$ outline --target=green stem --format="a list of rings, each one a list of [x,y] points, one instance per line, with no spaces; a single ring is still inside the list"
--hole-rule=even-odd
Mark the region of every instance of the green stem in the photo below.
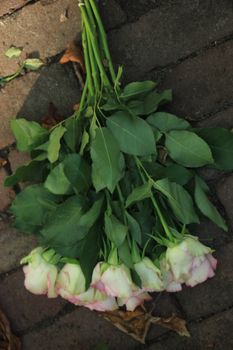
[[[83,49],[84,53],[85,64],[86,70],[86,79],[89,92],[92,97],[94,96],[93,81],[92,83],[91,69],[89,57],[88,52],[87,34],[86,30],[86,26],[84,23],[83,27],[82,40]],[[82,8],[84,6],[81,6],[81,10]]]
[[[97,72],[98,70],[95,59],[94,58],[93,52],[89,35],[87,37],[87,43],[89,56],[91,67],[91,71],[92,77],[94,84],[96,93],[100,91],[100,88],[98,76]]]
[[[107,37],[105,31],[100,15],[97,7],[94,0],[89,0],[94,14],[98,25],[98,27],[100,34],[100,38],[103,46],[104,52],[108,62],[109,66],[109,70],[113,83],[115,82],[116,78],[116,76],[112,61],[108,45],[107,41]]]
[[[104,86],[109,87],[111,86],[110,82],[105,71],[101,58],[98,45],[95,37],[92,31],[88,17],[86,11],[86,7],[84,6],[80,6],[82,16],[85,26],[87,33],[87,35],[89,35],[95,58],[99,69],[100,73]]]
[[[173,237],[170,231],[166,221],[163,215],[155,198],[152,192],[150,198],[155,209],[163,227],[165,232],[167,236],[170,240],[173,240]],[[135,158],[135,162],[139,171],[140,175],[142,179],[143,183],[145,183],[145,178],[141,171],[141,169],[143,170],[149,181],[150,180],[153,184],[154,182],[154,181],[147,172],[138,157],[133,157]]]
[[[121,208],[124,222],[124,224],[127,224],[126,214],[125,213],[124,200],[121,189],[119,184],[116,185],[118,186],[116,186],[119,198],[121,204]]]
[[[86,80],[83,91],[82,92],[81,98],[78,111],[76,113],[75,118],[78,118],[80,115],[84,106],[84,104],[86,99],[88,88],[88,84]]]

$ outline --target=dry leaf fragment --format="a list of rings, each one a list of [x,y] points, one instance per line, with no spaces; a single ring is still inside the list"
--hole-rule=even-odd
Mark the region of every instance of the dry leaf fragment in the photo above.
[[[10,325],[8,320],[2,311],[0,309],[0,349],[3,350],[20,350],[21,348],[21,343],[19,339],[19,338],[12,334],[10,327]]]
[[[186,322],[182,319],[174,315],[168,318],[154,317],[149,313],[145,312],[141,309],[138,309],[133,312],[118,310],[111,312],[105,312],[100,314],[106,319],[112,323],[119,329],[141,343],[145,344],[146,336],[152,323],[175,331],[179,334],[183,336],[190,336],[190,335],[186,327]]]
[[[0,168],[4,167],[7,163],[6,159],[0,157]]]
[[[80,66],[83,73],[85,73],[85,68],[83,55],[82,50],[81,48],[77,46],[75,42],[74,41],[70,43],[69,43],[67,48],[65,52],[61,58],[59,62],[62,64],[64,64],[70,62],[78,63]]]
[[[182,336],[190,337],[190,334],[186,326],[186,321],[180,318],[173,314],[172,316],[168,318],[152,317],[151,318],[151,323],[156,324],[174,331],[178,333],[181,337]]]
[[[57,124],[64,119],[57,113],[57,109],[53,103],[51,101],[48,108],[48,112],[46,116],[42,118],[41,123],[42,127],[43,127],[49,130]]]

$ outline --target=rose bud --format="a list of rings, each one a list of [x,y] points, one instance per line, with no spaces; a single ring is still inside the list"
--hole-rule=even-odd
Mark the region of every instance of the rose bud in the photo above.
[[[56,288],[59,295],[66,299],[70,299],[70,296],[80,294],[84,292],[85,292],[85,286],[86,282],[85,277],[79,264],[78,261],[76,262],[70,263],[66,263],[61,270],[58,275],[56,283]]]
[[[55,283],[58,271],[56,265],[49,263],[50,258],[56,253],[52,250],[45,252],[42,247],[38,247],[33,250],[28,256],[24,257],[21,261],[22,264],[28,264],[22,268],[25,274],[25,279],[24,284],[26,289],[32,293],[40,295],[42,294],[46,294],[50,298],[58,297],[55,288]]]
[[[164,286],[161,277],[161,271],[155,265],[148,257],[144,257],[141,261],[134,264],[134,268],[140,278],[142,283],[142,287],[145,291],[152,292],[158,292],[164,290]]]
[[[131,296],[133,292],[137,290],[137,288],[133,282],[131,276],[130,271],[124,264],[114,265],[102,262],[97,264],[93,272],[92,281],[91,286],[110,296],[114,297],[127,298]]]
[[[178,244],[172,247],[168,247],[166,253],[166,261],[172,272],[174,276],[175,281],[181,283],[186,283],[191,286],[204,282],[206,279],[214,276],[214,271],[216,268],[217,261],[211,255],[212,249],[202,244],[198,239],[198,238],[190,235],[186,235],[182,241]]]

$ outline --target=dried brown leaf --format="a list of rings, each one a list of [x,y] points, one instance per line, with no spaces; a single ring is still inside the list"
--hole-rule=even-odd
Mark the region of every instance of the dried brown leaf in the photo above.
[[[101,313],[101,315],[119,329],[141,343],[145,344],[146,337],[151,325],[152,324],[156,324],[174,331],[183,336],[190,336],[190,335],[186,327],[186,322],[182,319],[174,315],[168,318],[154,317],[149,313],[142,310],[142,309],[138,309],[133,312],[130,312],[119,310],[114,311]]]
[[[10,327],[10,325],[8,320],[2,311],[0,309],[0,349],[3,350],[20,350],[21,348],[21,343],[19,339],[19,338],[12,334]]]
[[[4,167],[7,163],[6,159],[0,157],[0,168]]]
[[[85,73],[85,68],[83,54],[82,49],[78,46],[77,46],[75,42],[70,42],[72,43],[69,43],[67,48],[65,52],[61,58],[59,62],[62,64],[64,64],[70,62],[78,63],[80,66],[83,73]]]
[[[57,124],[64,119],[58,114],[57,109],[53,103],[51,102],[49,105],[47,115],[42,118],[41,123],[42,127],[43,127],[49,130]]]

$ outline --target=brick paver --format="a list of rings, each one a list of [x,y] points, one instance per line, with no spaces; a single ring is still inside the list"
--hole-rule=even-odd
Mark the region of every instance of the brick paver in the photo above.
[[[10,227],[11,223],[5,223],[0,229],[0,239],[1,255],[0,274],[11,270],[18,266],[19,266],[19,262],[23,256],[27,255],[36,245],[36,239],[32,236],[24,235],[16,230]]]
[[[233,53],[233,41],[229,41],[221,45],[206,51],[194,58],[185,61],[175,67],[168,70],[163,73],[161,88],[172,88],[174,93],[174,101],[171,107],[172,112],[192,120],[199,120],[210,114],[216,113],[230,104],[233,104],[233,97],[232,93],[233,85],[233,62],[229,58]],[[149,75],[153,78],[153,74]]]
[[[224,7],[221,2],[213,1],[204,1],[212,6],[202,6],[200,1],[194,1],[184,0],[182,1],[163,1],[162,5],[140,17],[138,21],[124,25],[118,30],[111,33],[109,37],[114,59],[117,64],[124,64],[126,68],[127,78],[131,80],[142,78],[146,72],[158,66],[164,66],[190,54],[214,41],[219,39],[232,33],[233,29],[232,14],[233,16],[232,4],[228,1],[224,1]]]
[[[231,350],[233,347],[233,339],[231,335],[232,331],[233,323],[233,314],[232,309],[224,312],[207,319],[199,323],[188,326],[191,334],[191,338],[183,338],[176,335],[172,334],[166,339],[152,345],[146,349],[151,350],[206,350]]]
[[[217,251],[213,255],[217,257],[218,263],[218,268],[216,272],[216,276],[207,282],[197,286],[194,288],[186,288],[181,292],[176,294],[178,298],[186,313],[189,320],[196,319],[209,315],[216,313],[222,310],[233,306],[233,274],[232,265],[233,247],[233,243],[231,243],[222,247],[218,247]]]
[[[32,294],[25,290],[24,285],[24,275],[21,269],[16,272],[12,273],[1,281],[0,296],[0,306],[2,310],[6,313],[11,321],[12,326],[13,330],[20,333],[26,329],[32,327],[35,323],[40,322],[46,318],[50,318],[54,316],[64,307],[65,303],[61,298],[49,299],[44,296],[37,296]]]
[[[104,343],[107,346],[112,350],[117,350],[122,349],[132,350],[136,348],[137,342],[114,327],[97,314],[86,309],[82,308],[77,308],[75,311],[65,316],[50,326],[37,332],[33,332],[28,334],[23,337],[23,350],[42,350],[40,349],[52,350],[56,349],[59,350],[71,349],[86,350],[93,350],[97,348],[97,346]]]
[[[12,189],[8,188],[5,188],[3,184],[4,184],[4,181],[7,175],[7,173],[5,169],[4,168],[0,168],[0,212],[2,212],[7,209],[15,195]]]
[[[47,114],[49,103],[52,102],[58,110],[58,113],[65,118],[73,113],[73,106],[79,101],[80,95],[80,90],[78,82],[70,66],[63,66],[59,64],[54,64],[43,68],[38,72],[32,72],[9,83],[0,94],[0,104],[1,108],[0,121],[1,128],[0,133],[0,149],[14,143],[14,138],[10,130],[9,124],[11,119],[16,117],[21,117],[32,120],[38,120]]]
[[[0,20],[0,31],[1,35],[0,44],[0,75],[6,75],[14,72],[17,67],[17,60],[9,60],[3,53],[12,45],[23,48],[24,52],[29,54],[34,52],[42,58],[50,57],[65,49],[68,42],[74,40],[80,33],[81,24],[80,19],[80,13],[77,0],[58,0],[58,1],[52,2],[44,7],[43,2],[39,1],[32,5],[24,7],[21,11],[17,12],[16,16],[10,17]],[[62,15],[67,15],[67,20],[61,20]]]

